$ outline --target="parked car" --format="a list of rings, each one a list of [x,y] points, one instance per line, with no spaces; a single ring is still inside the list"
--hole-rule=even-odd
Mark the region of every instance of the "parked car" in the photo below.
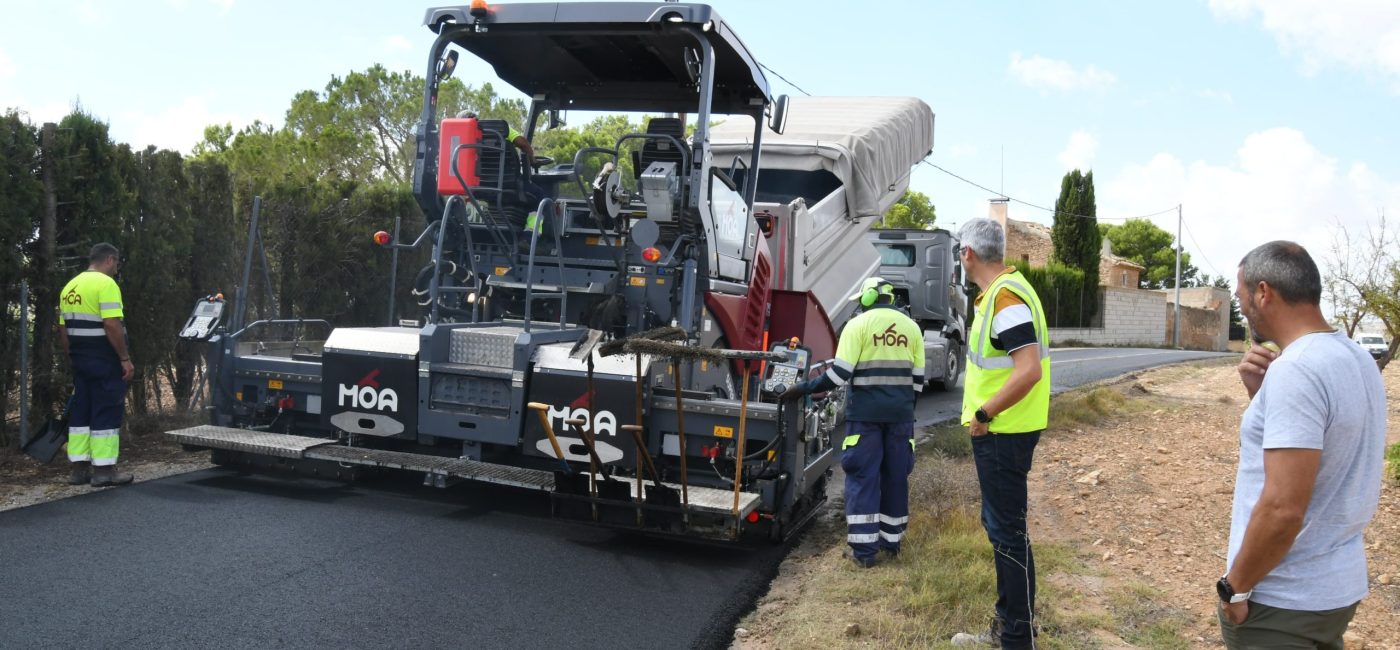
[[[1362,346],[1372,357],[1378,359],[1385,355],[1388,349],[1388,345],[1382,336],[1373,334],[1359,334],[1355,338],[1358,344]]]

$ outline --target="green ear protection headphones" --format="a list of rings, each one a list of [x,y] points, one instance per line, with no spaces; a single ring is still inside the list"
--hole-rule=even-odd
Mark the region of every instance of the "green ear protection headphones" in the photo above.
[[[859,300],[862,307],[868,308],[874,305],[881,294],[889,295],[893,295],[893,285],[886,282],[882,282],[875,286],[864,290],[861,294]]]

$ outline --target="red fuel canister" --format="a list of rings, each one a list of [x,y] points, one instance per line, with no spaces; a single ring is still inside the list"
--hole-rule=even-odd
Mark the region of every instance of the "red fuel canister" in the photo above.
[[[437,187],[439,195],[462,195],[466,193],[462,182],[471,187],[477,187],[481,183],[477,174],[477,163],[480,150],[473,147],[456,149],[463,144],[480,144],[482,140],[482,133],[476,117],[450,118],[442,120],[440,130],[440,144]],[[457,167],[461,180],[454,176],[452,169],[452,157],[454,150],[457,150]]]

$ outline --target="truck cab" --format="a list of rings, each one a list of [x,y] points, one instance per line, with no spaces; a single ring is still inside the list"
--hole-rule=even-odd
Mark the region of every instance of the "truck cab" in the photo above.
[[[880,255],[879,276],[895,285],[896,303],[923,329],[926,358],[926,376],[931,385],[949,391],[954,390],[964,367],[968,324],[968,288],[958,254],[958,241],[952,233],[943,229],[924,230],[912,229],[877,229],[869,232],[868,237]]]

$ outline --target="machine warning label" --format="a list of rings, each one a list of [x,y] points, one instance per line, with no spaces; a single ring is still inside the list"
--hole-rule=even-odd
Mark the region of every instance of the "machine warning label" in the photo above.
[[[727,438],[733,438],[734,434],[734,430],[733,427],[721,426],[715,426],[713,432],[714,437]]]
[[[630,277],[629,280],[629,286],[639,287],[646,286],[646,278],[642,277]]]

